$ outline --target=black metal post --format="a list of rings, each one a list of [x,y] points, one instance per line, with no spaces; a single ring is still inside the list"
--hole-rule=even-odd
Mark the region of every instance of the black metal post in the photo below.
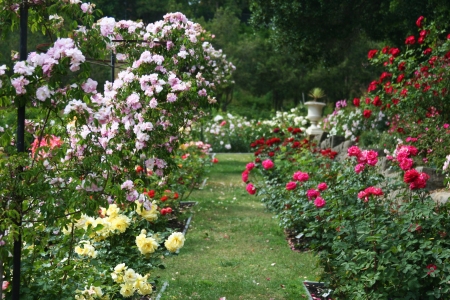
[[[115,58],[116,58],[114,53],[112,51],[111,53],[111,83],[113,83],[115,79]]]
[[[19,231],[18,237],[14,240],[13,259],[13,269],[12,292],[12,300],[20,300],[20,288],[21,266],[21,253],[22,247],[21,232]],[[27,60],[27,34],[28,12],[27,0],[22,0],[20,11],[20,44],[19,55],[20,60]],[[16,142],[18,153],[25,151],[24,139],[25,127],[25,103],[20,102],[17,112],[17,137]],[[19,213],[20,217],[17,221],[19,227],[21,226],[22,218],[20,211]],[[19,200],[18,209],[22,208]]]

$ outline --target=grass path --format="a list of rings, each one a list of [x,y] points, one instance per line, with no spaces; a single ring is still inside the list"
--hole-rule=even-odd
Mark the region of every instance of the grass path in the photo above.
[[[213,166],[206,185],[203,190],[194,191],[189,200],[199,202],[192,210],[194,214],[186,238],[185,246],[181,250],[179,256],[166,258],[167,269],[159,271],[155,274],[161,276],[161,282],[168,281],[169,285],[160,300],[177,299],[197,299],[216,300],[226,296],[226,300],[241,299],[306,299],[301,282],[306,279],[316,280],[320,271],[315,268],[315,260],[311,253],[298,253],[291,251],[285,240],[283,232],[270,212],[266,212],[257,197],[248,195],[240,176],[247,162],[253,160],[250,154],[222,154],[216,156],[220,162]]]

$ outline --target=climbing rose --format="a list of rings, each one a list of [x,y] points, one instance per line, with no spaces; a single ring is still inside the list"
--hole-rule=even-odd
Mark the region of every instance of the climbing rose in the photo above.
[[[368,55],[368,59],[372,59],[374,57],[378,51],[379,50],[369,50]]]
[[[256,189],[253,184],[249,183],[246,188],[247,192],[252,195],[254,195],[256,193]]]

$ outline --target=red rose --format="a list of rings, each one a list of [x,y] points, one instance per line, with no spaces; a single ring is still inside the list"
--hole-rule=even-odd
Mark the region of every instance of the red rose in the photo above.
[[[450,39],[450,34],[448,34],[447,37],[447,39]]]
[[[370,110],[364,110],[363,114],[364,118],[370,118],[370,117],[372,113],[372,111]]]
[[[374,57],[378,51],[379,50],[369,50],[368,55],[368,59],[372,59]]]
[[[432,53],[432,49],[430,48],[428,48],[424,50],[423,53],[424,55],[428,55]]]
[[[179,194],[176,192],[175,192],[173,197],[174,199],[178,199],[179,198]]]
[[[370,92],[376,89],[377,85],[377,81],[373,81],[369,84],[368,91],[369,92]]]
[[[391,48],[389,52],[393,57],[395,57],[399,55],[400,54],[400,50],[397,48]]]
[[[271,151],[271,152],[268,153],[269,156],[272,157],[276,154],[275,153]]]
[[[421,16],[417,19],[416,24],[420,29],[423,25],[422,23],[424,19],[424,18],[425,17]]]
[[[382,53],[385,54],[389,53],[389,46],[385,46],[382,50]]]
[[[404,179],[403,179],[405,183],[411,183],[415,181],[419,176],[419,172],[418,171],[414,169],[409,169],[411,170],[406,171],[404,175]]]
[[[392,100],[393,104],[396,105],[399,103],[399,99],[395,98],[393,99]]]
[[[405,44],[410,45],[414,44],[415,42],[415,38],[414,36],[410,36],[406,38],[405,43]]]
[[[163,198],[162,196],[160,200],[163,202],[165,202],[168,198],[168,196],[163,196]]]
[[[398,66],[398,70],[400,71],[404,71],[405,69],[405,62],[401,62]]]
[[[378,95],[373,99],[373,102],[372,102],[374,106],[381,106],[382,104],[382,103]]]
[[[137,166],[136,168],[136,172],[139,173],[143,172],[143,170],[144,170],[142,166]]]
[[[419,43],[417,44],[423,44],[425,39],[425,37],[423,36],[421,36],[419,37],[417,42]]]
[[[396,82],[397,80],[397,83],[401,83],[399,82],[403,81],[404,77],[404,74],[400,74],[397,78]]]
[[[147,195],[151,198],[153,198],[155,195],[155,191],[153,190],[149,190],[151,191],[148,191]]]
[[[212,160],[212,161],[214,164],[219,162],[220,161],[216,158],[215,158],[213,159]]]
[[[354,98],[353,101],[354,106],[359,107],[360,105],[360,99],[358,98]]]
[[[370,104],[371,100],[370,98],[366,98],[365,101],[366,104]]]
[[[273,133],[278,133],[280,130],[280,128],[274,128],[273,131]]]
[[[255,159],[256,164],[257,163],[261,162],[261,159],[259,157]]]

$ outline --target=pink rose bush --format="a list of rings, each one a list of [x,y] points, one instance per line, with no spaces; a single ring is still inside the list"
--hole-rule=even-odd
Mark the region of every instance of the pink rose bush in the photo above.
[[[0,210],[3,217],[0,223],[0,259],[5,265],[5,275],[10,276],[12,246],[19,233],[23,231],[23,264],[28,264],[24,279],[36,298],[74,298],[77,288],[88,284],[75,279],[89,280],[94,277],[100,280],[100,274],[110,274],[119,257],[125,259],[130,270],[140,268],[144,274],[161,264],[160,257],[181,248],[185,237],[168,232],[165,225],[169,217],[179,214],[177,203],[190,189],[198,184],[191,176],[201,180],[205,166],[211,164],[210,158],[204,151],[208,147],[202,143],[181,148],[191,126],[206,114],[204,110],[217,101],[213,95],[232,75],[234,68],[222,52],[211,45],[211,35],[198,24],[190,21],[181,13],[169,13],[160,21],[145,25],[141,22],[103,18],[93,22],[100,15],[94,4],[77,1],[60,1],[47,8],[42,1],[36,1],[29,25],[49,29],[49,36],[57,37],[45,48],[29,53],[25,60],[15,61],[9,66],[0,66],[0,76],[6,115],[17,115],[17,107],[26,106],[25,137],[25,153],[17,153],[16,145],[23,142],[16,138],[16,125],[0,123],[2,150],[1,164],[9,167],[0,169],[0,186],[3,191]],[[88,60],[101,60],[115,53],[122,69],[112,82],[99,83],[94,78]],[[100,283],[108,288],[108,298],[124,296],[113,277],[103,276]],[[7,24],[18,24],[18,14],[6,9],[0,13]],[[142,290],[134,289],[133,293],[145,296],[151,293],[150,277],[146,276],[142,283]],[[49,17],[48,9],[71,15],[76,24],[69,24],[60,16]],[[132,251],[125,251],[110,238],[119,234],[121,242],[138,247]],[[29,264],[50,265],[49,257],[61,264],[44,271]],[[90,294],[87,286],[78,296]],[[8,277],[6,282],[25,285]],[[46,292],[38,288],[42,283],[48,286]],[[151,239],[155,235],[161,238],[157,241]],[[128,43],[129,39],[143,42]],[[39,256],[39,262],[31,258]]]

